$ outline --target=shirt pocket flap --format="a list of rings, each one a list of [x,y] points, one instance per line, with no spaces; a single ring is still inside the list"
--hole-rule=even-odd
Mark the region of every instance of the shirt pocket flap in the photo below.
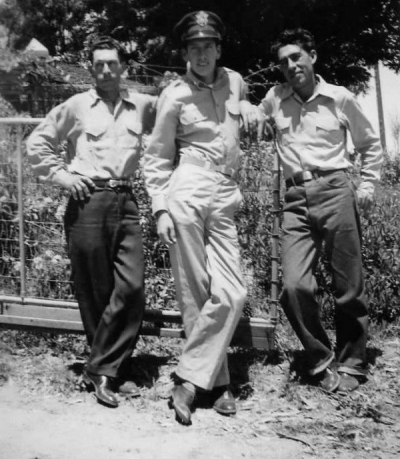
[[[278,130],[282,131],[289,128],[291,121],[292,120],[288,117],[276,117],[275,120],[276,125],[278,129]]]
[[[235,102],[231,102],[227,101],[226,104],[227,109],[230,114],[235,115],[240,115],[240,107],[239,103]]]
[[[93,123],[88,123],[85,127],[85,129],[86,133],[94,137],[98,137],[102,135],[106,132],[107,128],[106,126],[99,123],[97,123],[91,122]]]
[[[197,106],[193,104],[190,104],[185,107],[185,109],[181,112],[180,117],[180,121],[183,125],[187,125],[199,122],[207,119],[207,116],[201,113]]]
[[[340,129],[340,125],[338,119],[333,117],[332,117],[321,116],[316,118],[316,126],[321,129],[325,131],[336,131]]]
[[[138,135],[142,134],[143,130],[143,124],[139,122],[135,122],[133,123],[128,123],[126,127],[127,127],[128,131],[134,134]]]

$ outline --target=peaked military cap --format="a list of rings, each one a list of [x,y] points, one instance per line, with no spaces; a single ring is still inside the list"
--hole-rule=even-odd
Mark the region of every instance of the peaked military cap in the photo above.
[[[212,12],[200,10],[186,14],[175,26],[174,31],[176,38],[182,42],[186,42],[190,40],[205,38],[211,38],[219,40],[221,39],[224,32],[224,26],[218,15]]]

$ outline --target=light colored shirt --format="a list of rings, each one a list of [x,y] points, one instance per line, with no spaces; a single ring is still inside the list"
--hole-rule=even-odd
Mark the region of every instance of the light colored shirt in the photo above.
[[[152,200],[152,206],[154,214],[160,210],[167,210],[166,194],[177,157],[189,157],[221,166],[226,166],[235,170],[238,166],[240,155],[240,109],[239,102],[246,99],[247,88],[242,78],[238,73],[226,68],[219,68],[215,82],[211,85],[207,85],[198,80],[190,70],[182,80],[170,84],[162,93],[157,104],[157,114],[156,123],[144,159],[144,170],[147,188]]]
[[[380,140],[369,120],[362,111],[353,94],[344,87],[328,84],[321,77],[317,76],[318,82],[315,93],[304,103],[288,83],[272,87],[261,102],[260,107],[267,117],[275,121],[277,136],[277,146],[285,178],[289,178],[299,171],[317,169],[326,171],[330,170],[347,169],[351,164],[349,157],[349,152],[347,135],[349,131],[353,143],[361,158],[361,182],[358,189],[364,191],[368,194],[373,194],[375,186],[380,177],[380,169],[383,157]]]
[[[43,179],[58,183],[57,179],[66,173],[71,173],[83,175],[93,179],[104,179],[128,177],[134,174],[138,166],[143,133],[151,128],[155,118],[154,113],[156,97],[122,90],[115,106],[108,104],[100,98],[95,89],[85,92],[73,96],[63,103],[51,110],[43,122],[33,131],[28,140],[27,145],[29,158],[36,175]],[[65,153],[59,154],[59,145],[66,142],[66,148]]]

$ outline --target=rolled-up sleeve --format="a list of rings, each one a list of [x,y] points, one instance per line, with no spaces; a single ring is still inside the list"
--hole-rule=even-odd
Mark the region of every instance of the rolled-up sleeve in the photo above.
[[[160,96],[157,106],[157,112],[155,126],[148,145],[144,155],[144,173],[147,190],[152,200],[152,209],[154,214],[159,211],[168,209],[166,195],[173,169],[176,153],[175,137],[179,120],[179,104],[169,97],[166,90]]]
[[[346,123],[351,135],[353,143],[356,149],[360,153],[361,159],[361,177],[362,181],[358,188],[372,195],[380,178],[381,167],[383,160],[383,153],[380,139],[370,121],[365,115],[355,97],[349,92],[342,108],[342,113],[344,114]]]
[[[37,126],[28,139],[27,146],[28,157],[34,172],[40,179],[53,182],[58,184],[60,178],[66,174],[68,174],[65,162],[61,155],[57,153],[58,146],[67,138],[67,134],[70,130],[73,124],[73,118],[69,112],[68,105],[65,103],[56,107],[50,112],[42,123]]]

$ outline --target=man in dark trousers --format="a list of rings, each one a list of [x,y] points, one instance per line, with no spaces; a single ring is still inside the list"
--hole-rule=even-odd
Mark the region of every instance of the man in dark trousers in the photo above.
[[[28,154],[36,176],[68,189],[71,193],[65,216],[65,228],[75,291],[84,327],[91,350],[84,375],[86,383],[94,387],[98,401],[110,407],[118,407],[118,398],[115,391],[133,396],[141,394],[133,381],[125,380],[124,365],[132,354],[142,320],[145,305],[144,290],[144,261],[138,205],[132,191],[132,179],[138,166],[143,131],[152,127],[155,97],[129,92],[120,88],[121,76],[124,70],[122,49],[116,41],[108,37],[101,37],[93,43],[90,53],[91,73],[95,81],[95,88],[74,96],[52,110],[45,119],[32,133],[28,141]],[[57,149],[62,142],[67,143],[65,155],[58,154]]]
[[[286,189],[282,233],[282,253],[283,287],[281,303],[289,320],[305,349],[309,365],[308,371],[327,392],[356,390],[360,381],[366,378],[366,350],[368,314],[362,270],[359,208],[367,212],[373,201],[374,189],[380,177],[382,154],[380,140],[353,95],[343,87],[329,84],[313,70],[318,56],[311,33],[303,29],[283,31],[272,48],[287,82],[269,90],[261,105],[264,114],[276,124],[277,146],[286,182]],[[320,307],[316,299],[317,286],[315,272],[323,244],[332,270],[332,290],[336,307],[336,357],[320,319]],[[361,157],[361,182],[356,188],[348,171],[351,165],[347,143],[348,133]]]

